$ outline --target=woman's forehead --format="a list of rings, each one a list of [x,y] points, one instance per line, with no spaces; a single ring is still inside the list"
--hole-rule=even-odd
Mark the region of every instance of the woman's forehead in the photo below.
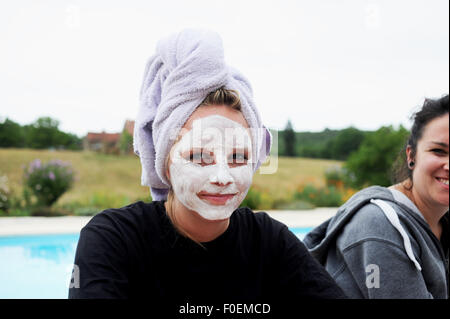
[[[191,130],[184,128],[180,134],[182,137],[180,141],[180,147],[184,148],[213,147],[225,146],[235,148],[251,148],[251,141],[250,132],[240,124],[234,121],[220,115],[212,115],[200,118],[193,121]]]
[[[436,118],[430,121],[425,127],[420,142],[431,143],[433,142],[444,143],[448,145],[449,141],[449,115],[448,113],[444,115]]]
[[[183,128],[188,130],[192,129],[194,121],[207,117],[214,115],[218,115],[226,118],[237,123],[246,128],[249,128],[249,126],[243,115],[240,111],[231,108],[231,107],[224,105],[202,105],[195,110],[188,119],[184,125]]]

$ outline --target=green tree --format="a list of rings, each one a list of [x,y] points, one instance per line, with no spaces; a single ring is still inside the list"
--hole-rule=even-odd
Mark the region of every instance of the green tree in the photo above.
[[[295,156],[296,142],[296,135],[293,129],[293,128],[292,124],[290,120],[288,120],[286,127],[283,133],[284,147],[284,154],[282,155],[294,157]]]
[[[37,149],[52,148],[61,148],[74,150],[78,150],[82,148],[82,142],[80,138],[73,134],[63,132],[58,129],[59,121],[48,117],[41,117],[31,124],[23,127],[26,142],[24,146]]]
[[[124,129],[120,137],[119,144],[119,148],[122,154],[127,154],[131,152],[133,148],[133,136]]]
[[[390,175],[392,166],[408,135],[408,131],[402,126],[397,130],[390,126],[383,127],[374,132],[367,133],[358,150],[352,153],[344,165],[347,175],[347,183],[354,187],[364,187],[370,185],[376,185],[387,186],[391,184]]]
[[[339,132],[336,137],[331,140],[328,148],[330,153],[330,158],[341,160],[346,160],[352,152],[357,150],[361,144],[364,138],[364,132],[361,131],[353,127],[349,127],[340,131]]]
[[[17,123],[7,118],[3,123],[0,123],[0,147],[24,147],[26,142],[24,132],[21,126]]]
[[[326,129],[321,132],[296,132],[297,153],[296,154],[297,156],[315,158],[332,158],[330,147],[332,141],[339,132],[339,131],[326,128]]]
[[[57,135],[55,148],[56,146],[65,148],[63,149],[77,150],[81,150],[82,148],[82,140],[77,136],[73,134],[60,131],[59,131]]]
[[[41,117],[36,120],[33,124],[27,127],[28,139],[29,147],[39,149],[53,147],[57,146],[58,138],[58,131],[59,121],[56,120],[49,117]]]

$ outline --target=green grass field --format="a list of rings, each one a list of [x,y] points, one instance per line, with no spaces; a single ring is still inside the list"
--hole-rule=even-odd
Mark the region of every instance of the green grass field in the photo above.
[[[57,206],[71,205],[102,206],[103,200],[105,205],[118,206],[126,202],[130,203],[140,199],[149,199],[149,189],[140,185],[140,179],[141,169],[139,160],[137,156],[125,156],[107,155],[90,152],[56,151],[21,149],[0,149],[0,176],[6,175],[8,179],[10,188],[19,196],[22,190],[23,166],[38,158],[44,161],[59,159],[70,163],[76,173],[76,178],[73,188],[64,194],[57,202]],[[325,185],[324,173],[326,168],[342,164],[338,161],[297,158],[279,158],[277,172],[273,174],[260,174],[259,170],[254,176],[253,187],[266,193],[275,198],[286,198],[301,185],[310,184],[321,186]]]
[[[300,186],[311,184],[320,187],[325,186],[325,172],[327,168],[335,166],[341,166],[343,162],[332,160],[313,159],[303,158],[296,158],[280,157],[278,160],[278,168],[275,174],[260,174],[259,170],[255,173],[253,180],[253,186],[272,195],[276,198],[284,198]]]

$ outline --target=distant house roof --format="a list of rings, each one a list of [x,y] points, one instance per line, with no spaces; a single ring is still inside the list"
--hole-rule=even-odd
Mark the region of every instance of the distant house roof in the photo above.
[[[104,133],[106,132],[99,133],[95,133],[89,132],[86,137],[87,141],[91,143],[99,142],[114,143],[118,142],[120,138],[121,133]]]
[[[125,130],[132,136],[133,136],[134,128],[134,126],[135,122],[131,120],[126,120],[124,127],[124,131]]]

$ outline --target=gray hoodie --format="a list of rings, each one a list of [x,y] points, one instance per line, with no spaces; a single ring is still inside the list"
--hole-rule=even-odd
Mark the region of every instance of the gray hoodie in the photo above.
[[[449,212],[442,218],[443,232],[440,242],[432,232],[428,224],[413,203],[403,193],[378,186],[372,186],[357,193],[338,209],[336,215],[323,223],[306,235],[304,242],[313,256],[322,264],[350,298],[448,298],[448,270]]]

